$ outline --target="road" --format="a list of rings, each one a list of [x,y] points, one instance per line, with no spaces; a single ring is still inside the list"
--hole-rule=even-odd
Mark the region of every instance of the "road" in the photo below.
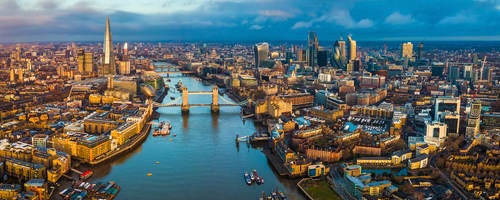
[[[470,197],[463,192],[460,187],[458,187],[456,183],[448,177],[448,175],[442,172],[441,169],[437,168],[435,165],[436,158],[437,154],[433,155],[432,154],[430,161],[430,167],[434,169],[437,169],[440,174],[441,177],[445,179],[448,184],[460,195],[462,199],[466,200],[467,199],[474,199]]]
[[[358,199],[355,197],[346,189],[345,182],[344,178],[340,175],[336,169],[336,167],[332,167],[332,168],[330,171],[330,175],[332,178],[332,183],[333,181],[332,189],[343,199],[345,200]]]

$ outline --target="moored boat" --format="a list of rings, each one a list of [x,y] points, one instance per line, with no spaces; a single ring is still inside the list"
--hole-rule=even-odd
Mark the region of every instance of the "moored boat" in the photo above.
[[[84,172],[80,175],[80,180],[85,180],[89,178],[93,175],[93,171],[92,170],[88,170]]]
[[[252,183],[252,181],[249,173],[245,172],[244,174],[244,178],[247,185],[251,185]]]

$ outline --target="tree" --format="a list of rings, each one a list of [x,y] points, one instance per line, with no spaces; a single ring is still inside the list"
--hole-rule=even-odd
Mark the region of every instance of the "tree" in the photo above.
[[[500,100],[498,100],[494,101],[491,105],[491,108],[493,112],[500,112]]]

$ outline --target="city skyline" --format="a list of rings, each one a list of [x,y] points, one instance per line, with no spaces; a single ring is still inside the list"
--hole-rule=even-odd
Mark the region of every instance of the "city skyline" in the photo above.
[[[218,41],[223,40],[232,41],[265,40],[269,41],[284,40],[302,40],[309,31],[317,32],[319,39],[332,41],[350,33],[359,41],[380,40],[392,41],[415,40],[429,41],[436,40],[500,40],[500,31],[498,27],[500,5],[497,1],[487,0],[465,0],[450,2],[397,2],[364,0],[355,2],[345,1],[325,2],[321,1],[303,5],[297,1],[246,1],[207,1],[201,0],[186,2],[175,1],[155,2],[115,1],[98,2],[88,1],[68,1],[61,3],[50,0],[26,0],[20,1],[9,0],[0,2],[0,42],[65,41],[91,41],[102,40],[102,20],[108,15],[113,22],[114,37],[117,41],[126,40],[145,40]]]

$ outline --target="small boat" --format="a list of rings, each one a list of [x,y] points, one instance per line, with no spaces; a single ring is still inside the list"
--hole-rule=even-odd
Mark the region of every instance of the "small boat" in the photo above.
[[[155,164],[160,164],[160,162],[158,161],[156,161]]]
[[[171,100],[175,100],[175,97],[171,96],[170,98]]]
[[[169,121],[168,126],[169,130],[173,129],[172,128],[172,126],[170,122]]]
[[[177,136],[174,132],[173,136],[176,137]]]
[[[171,82],[171,80],[170,79],[166,79],[167,82]]]
[[[285,194],[281,191],[278,192],[278,193],[281,199],[282,200],[287,200],[287,198]]]
[[[80,175],[80,180],[85,180],[89,178],[93,175],[93,171],[92,170],[88,170],[84,172]]]
[[[251,185],[252,183],[252,181],[250,176],[246,171],[244,174],[244,178],[247,185]]]
[[[152,176],[152,173],[147,173],[147,176]]]
[[[160,134],[163,136],[169,135],[170,133],[171,128],[172,128],[169,121],[167,121],[160,131]]]
[[[252,177],[253,177],[255,182],[259,185],[263,183],[263,179],[259,176],[256,170],[253,170],[252,173]]]

